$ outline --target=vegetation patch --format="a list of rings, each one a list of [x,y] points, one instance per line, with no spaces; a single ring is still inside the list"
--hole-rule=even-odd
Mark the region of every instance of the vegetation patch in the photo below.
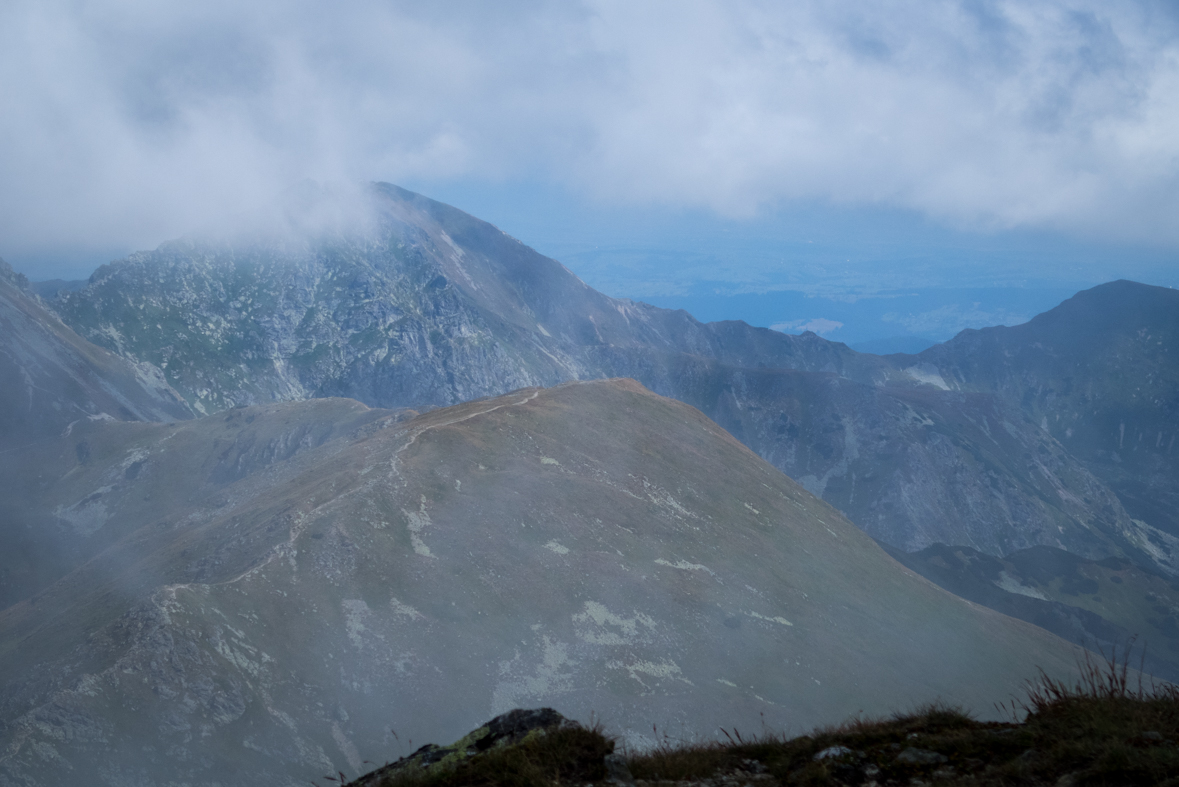
[[[725,741],[680,745],[667,738],[653,749],[622,756],[613,754],[615,744],[597,728],[585,728],[548,709],[513,712],[497,718],[448,747],[428,746],[351,784],[355,787],[535,787],[576,784],[695,785],[864,785],[874,787],[889,785],[1053,785],[1060,787],[1179,784],[1179,688],[1171,684],[1145,684],[1117,655],[1104,663],[1086,660],[1074,685],[1044,675],[1027,686],[1027,698],[999,706],[1023,721],[981,723],[959,708],[935,704],[884,719],[857,719],[792,739],[771,735],[746,740],[737,732],[724,731]]]
[[[1098,785],[1179,785],[1179,690],[1173,684],[1145,684],[1116,655],[1103,664],[1086,659],[1077,684],[1066,684],[1043,675],[1028,686],[1027,699],[1002,706],[1023,722],[979,722],[960,709],[937,704],[886,719],[856,720],[794,739],[767,736],[747,741],[735,736],[727,742],[685,746],[663,745],[653,751],[633,754],[626,760],[630,771],[639,783],[702,782],[726,783],[737,777],[748,783],[762,778],[792,785],[1056,785],[1063,787]]]

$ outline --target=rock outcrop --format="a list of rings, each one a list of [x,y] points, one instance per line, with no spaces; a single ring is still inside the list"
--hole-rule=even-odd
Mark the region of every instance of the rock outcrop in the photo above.
[[[11,454],[27,444],[48,437],[55,437],[72,422],[89,418],[109,418],[122,421],[168,421],[193,417],[190,409],[154,365],[132,363],[79,337],[28,288],[27,280],[0,259],[0,456]]]

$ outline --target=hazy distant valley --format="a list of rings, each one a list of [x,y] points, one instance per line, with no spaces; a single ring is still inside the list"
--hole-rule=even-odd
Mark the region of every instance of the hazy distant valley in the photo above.
[[[1021,326],[969,331],[916,355],[868,356],[810,333],[794,336],[608,297],[490,224],[392,185],[376,184],[370,225],[248,241],[179,240],[100,268],[86,286],[41,299],[11,270],[0,271],[0,520],[5,547],[0,557],[0,784],[63,784],[82,769],[109,783],[291,784],[408,753],[404,738],[448,740],[510,707],[548,704],[577,719],[593,713],[640,745],[651,724],[709,736],[719,724],[800,728],[942,697],[987,714],[1040,667],[1067,673],[1081,644],[1109,644],[1141,634],[1157,674],[1179,680],[1179,476],[1174,449],[1179,430],[1179,292],[1123,281],[1087,290]]]

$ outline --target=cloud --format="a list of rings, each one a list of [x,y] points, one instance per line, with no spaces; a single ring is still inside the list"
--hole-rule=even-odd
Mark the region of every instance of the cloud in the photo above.
[[[769,329],[785,333],[810,331],[820,335],[824,335],[843,327],[844,323],[824,318],[814,318],[812,319],[782,322],[771,325]]]
[[[249,211],[299,180],[538,179],[613,203],[692,207],[740,217],[791,199],[908,208],[968,227],[1038,227],[1179,246],[1179,19],[1168,2],[903,2],[695,0],[673,3],[627,3],[620,0],[407,3],[366,0],[328,6],[306,0],[164,4],[135,0],[9,0],[0,10],[0,242],[8,252],[74,245],[147,244]]]

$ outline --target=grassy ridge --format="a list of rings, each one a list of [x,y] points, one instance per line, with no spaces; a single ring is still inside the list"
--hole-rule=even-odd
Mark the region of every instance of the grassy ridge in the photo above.
[[[765,769],[778,783],[806,785],[863,784],[963,784],[986,785],[1179,785],[1179,690],[1173,684],[1146,684],[1115,656],[1103,664],[1085,659],[1079,681],[1072,685],[1044,676],[1028,686],[1027,701],[1013,701],[1005,706],[1020,723],[978,722],[960,709],[937,705],[882,720],[856,720],[794,739],[766,737],[746,742],[736,736],[728,742],[697,746],[666,746],[630,758],[629,765],[635,778],[648,781],[686,781]]]
[[[1096,785],[1179,785],[1179,690],[1172,684],[1145,683],[1123,663],[1111,658],[1105,664],[1086,660],[1079,681],[1071,685],[1045,676],[1028,685],[1027,700],[1016,700],[1003,706],[1022,722],[979,722],[960,709],[936,704],[885,719],[857,719],[795,738],[767,735],[748,740],[735,731],[724,731],[727,741],[680,745],[666,738],[656,749],[627,755],[624,762],[637,783],[836,785],[1053,785],[1069,787]],[[597,728],[563,727],[515,746],[496,750],[450,767],[402,771],[381,781],[357,781],[367,787],[547,787],[553,785],[604,783],[609,776],[602,759],[614,750],[614,743]]]

